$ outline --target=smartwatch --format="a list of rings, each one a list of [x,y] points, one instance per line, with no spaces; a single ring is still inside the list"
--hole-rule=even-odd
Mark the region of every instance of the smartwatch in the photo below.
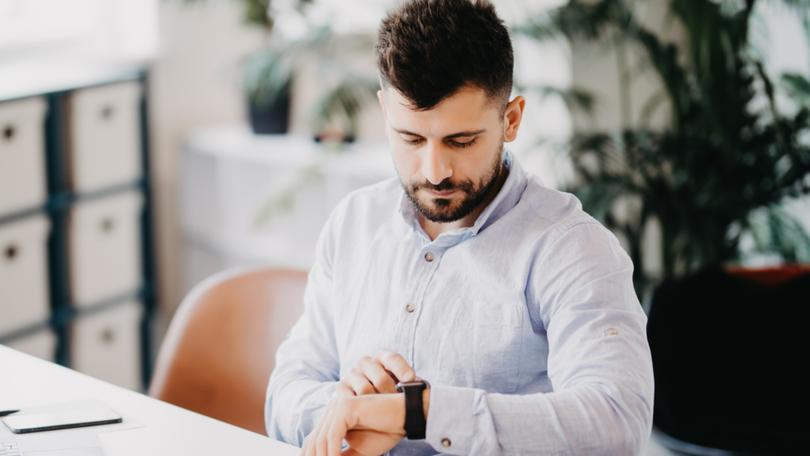
[[[404,429],[409,440],[425,439],[426,429],[426,420],[423,405],[423,391],[429,388],[429,383],[424,380],[416,380],[409,382],[401,382],[396,385],[397,391],[404,393],[405,407],[405,418]]]

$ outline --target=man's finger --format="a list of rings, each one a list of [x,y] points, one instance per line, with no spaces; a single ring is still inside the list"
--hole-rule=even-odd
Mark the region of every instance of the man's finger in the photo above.
[[[317,435],[318,426],[305,438],[301,454],[305,456],[315,456],[315,449],[314,444],[315,438]]]
[[[364,357],[359,362],[358,367],[366,378],[373,386],[378,393],[396,393],[396,382],[392,376],[383,366],[379,361],[369,357]]]
[[[304,441],[304,445],[302,447],[302,454],[306,456],[316,456],[317,452],[316,447],[317,437],[320,430],[323,426],[329,411],[329,405],[327,407],[322,415],[316,424],[314,428],[306,437]]]
[[[414,370],[400,354],[392,352],[382,352],[377,356],[377,360],[381,363],[384,368],[394,374],[399,382],[416,381],[416,375]]]
[[[352,389],[355,395],[360,395],[373,394],[376,392],[373,385],[371,383],[362,372],[355,368],[353,369],[346,375],[342,381]]]
[[[334,410],[334,406],[331,402],[326,411],[322,417],[317,430],[313,444],[316,456],[328,456],[328,451],[326,438],[326,434],[330,426],[330,424],[333,418]]]
[[[342,454],[377,455],[384,454],[399,443],[405,435],[400,435],[369,430],[348,430],[344,438],[350,448],[357,453],[345,452]]]
[[[341,451],[342,443],[345,432],[344,420],[340,419],[338,420],[333,420],[327,432],[326,438],[327,442],[328,456],[339,456]]]
[[[341,382],[336,383],[335,397],[348,397],[355,396],[355,394],[351,387],[345,383]]]

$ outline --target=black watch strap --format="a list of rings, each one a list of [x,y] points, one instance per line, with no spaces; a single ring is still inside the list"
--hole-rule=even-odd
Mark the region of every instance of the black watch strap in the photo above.
[[[429,386],[425,380],[418,380],[411,382],[401,382],[397,384],[397,390],[404,393],[405,407],[405,421],[404,428],[406,433],[406,437],[411,440],[425,439],[426,429],[426,420],[424,415],[423,400],[423,392]]]

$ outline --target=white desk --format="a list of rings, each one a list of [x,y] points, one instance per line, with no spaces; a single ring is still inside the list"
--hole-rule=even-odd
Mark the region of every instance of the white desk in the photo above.
[[[141,426],[134,429],[113,431],[116,425],[85,428],[97,432],[106,452],[105,456],[183,455],[218,456],[229,454],[275,456],[297,455],[301,450],[254,433],[104,382],[54,364],[15,351],[0,345],[0,410],[93,398],[104,402],[123,416],[126,425],[127,420]]]

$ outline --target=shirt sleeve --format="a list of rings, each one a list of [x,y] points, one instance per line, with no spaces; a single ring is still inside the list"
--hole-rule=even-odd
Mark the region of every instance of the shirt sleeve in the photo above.
[[[426,438],[433,448],[447,454],[635,455],[643,451],[651,434],[654,387],[652,364],[646,333],[646,317],[634,292],[632,279],[633,265],[612,233],[594,221],[579,224],[568,229],[538,255],[527,285],[527,299],[530,310],[545,329],[549,347],[547,368],[553,392],[518,395],[488,393],[481,389],[436,385],[431,389]]]
[[[321,232],[317,245],[315,262],[309,273],[304,299],[304,312],[280,346],[276,355],[276,362],[268,386],[265,407],[265,422],[268,436],[300,447],[304,439],[314,428],[322,411],[332,398],[339,376],[339,361],[333,323],[332,280],[332,261],[334,249],[334,238],[330,228],[337,209]]]

